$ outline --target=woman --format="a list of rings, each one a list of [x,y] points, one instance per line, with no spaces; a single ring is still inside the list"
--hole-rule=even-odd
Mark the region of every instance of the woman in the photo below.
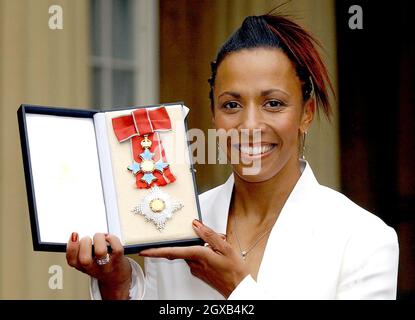
[[[308,163],[300,159],[306,134],[318,109],[330,116],[327,88],[330,84],[325,67],[315,48],[315,42],[307,32],[289,19],[279,16],[247,17],[242,25],[223,46],[212,66],[211,89],[210,96],[214,122],[217,129],[237,130],[241,139],[248,138],[246,143],[229,143],[225,146],[228,159],[236,150],[242,161],[233,165],[233,173],[226,183],[200,195],[200,201],[204,224],[194,220],[193,226],[196,233],[206,242],[204,246],[151,249],[140,252],[145,258],[146,278],[135,262],[124,257],[121,242],[112,235],[97,234],[94,238],[96,260],[91,255],[91,239],[85,237],[79,241],[75,232],[68,243],[67,258],[69,264],[93,277],[91,291],[93,298],[116,299],[326,299],[395,299],[398,262],[398,245],[395,231],[375,216],[359,207],[341,194],[318,184]],[[261,165],[256,175],[246,174],[247,162],[259,161]],[[255,129],[261,133],[261,143],[254,142],[252,133]],[[106,241],[113,249],[108,262]]]

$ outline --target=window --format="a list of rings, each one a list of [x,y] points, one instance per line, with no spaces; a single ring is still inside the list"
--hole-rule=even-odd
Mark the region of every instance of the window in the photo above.
[[[93,107],[102,109],[154,103],[158,103],[158,1],[138,0],[91,0],[91,59],[92,103]]]

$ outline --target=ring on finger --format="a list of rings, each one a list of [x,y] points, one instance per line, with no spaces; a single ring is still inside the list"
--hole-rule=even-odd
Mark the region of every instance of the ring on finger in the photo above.
[[[103,258],[96,258],[96,260],[97,264],[101,266],[104,265],[108,264],[110,261],[110,257],[108,253],[107,253],[105,257]]]

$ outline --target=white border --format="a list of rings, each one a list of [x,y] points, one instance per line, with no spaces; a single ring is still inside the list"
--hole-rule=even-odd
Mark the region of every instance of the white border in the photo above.
[[[113,169],[109,144],[108,141],[108,136],[105,113],[96,113],[94,116],[95,131],[100,165],[102,185],[104,194],[104,198],[106,210],[108,227],[109,233],[116,235],[120,239],[123,244],[124,242],[122,236],[119,215],[116,190],[114,182]]]

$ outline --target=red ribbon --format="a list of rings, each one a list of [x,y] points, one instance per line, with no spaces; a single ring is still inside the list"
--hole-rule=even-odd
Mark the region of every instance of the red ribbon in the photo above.
[[[150,152],[154,153],[153,160],[156,162],[161,159],[167,163],[164,149],[158,138],[158,132],[171,130],[171,124],[169,116],[164,106],[153,110],[149,110],[146,108],[141,108],[134,111],[130,115],[113,118],[112,121],[114,132],[119,142],[123,142],[130,139],[132,143],[133,157],[136,162],[141,163],[142,160],[140,155],[145,149],[141,146],[141,142],[144,138],[144,135],[147,135],[148,139],[152,141],[152,145],[149,149]],[[141,179],[144,173],[140,172],[136,175],[136,184],[138,188],[149,188],[154,185],[161,186],[174,182],[176,178],[174,176],[171,172],[168,166],[161,174],[158,170],[153,171],[153,175],[158,178],[149,185]]]

